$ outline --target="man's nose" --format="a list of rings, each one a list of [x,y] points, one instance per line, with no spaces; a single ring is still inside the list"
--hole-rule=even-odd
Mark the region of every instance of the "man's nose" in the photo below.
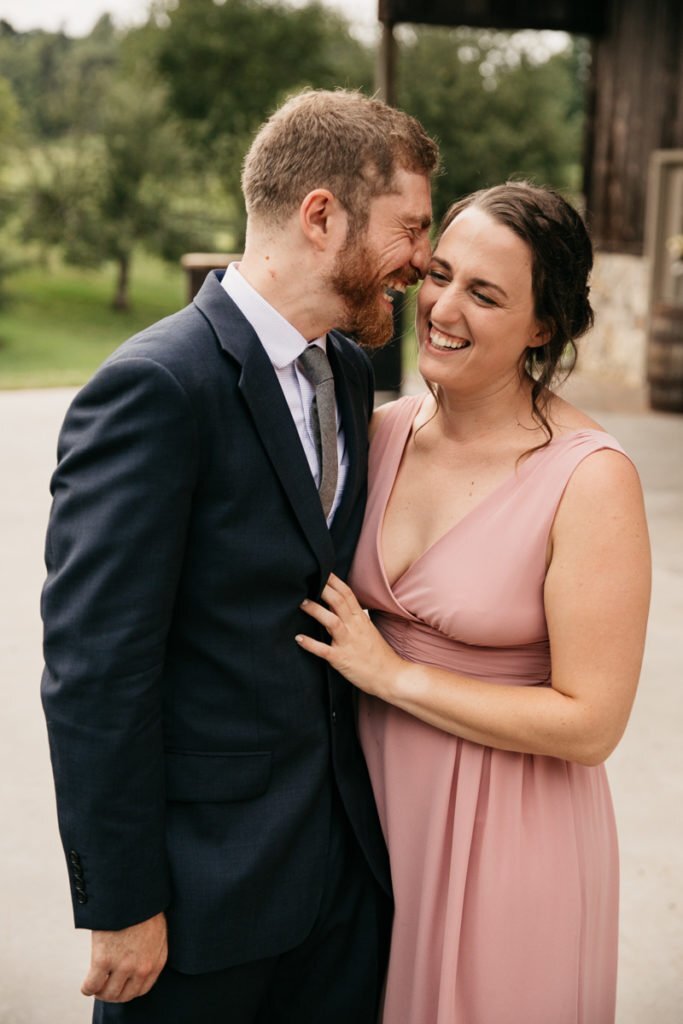
[[[411,260],[411,265],[418,271],[420,278],[424,278],[430,262],[432,252],[431,245],[427,232],[424,233],[417,242]]]

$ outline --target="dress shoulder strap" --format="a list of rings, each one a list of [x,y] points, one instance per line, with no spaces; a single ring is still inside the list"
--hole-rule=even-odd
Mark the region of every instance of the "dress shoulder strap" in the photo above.
[[[556,437],[545,449],[539,449],[539,455],[545,452],[545,457],[538,460],[544,463],[544,474],[557,474],[561,479],[566,473],[567,479],[577,466],[588,456],[598,451],[607,449],[616,451],[628,458],[629,457],[617,440],[611,435],[601,430],[587,429],[573,431]]]
[[[615,451],[632,461],[616,439],[603,431],[592,429],[585,429],[556,437],[547,447],[531,455],[522,488],[523,500],[533,506],[540,523],[545,521],[550,525],[572,475],[585,458],[599,451],[607,449]]]
[[[414,396],[403,396],[382,409],[381,413],[374,413],[379,419],[379,424],[373,433],[370,449],[372,459],[381,459],[392,446],[394,442],[403,445],[424,398],[423,394]]]

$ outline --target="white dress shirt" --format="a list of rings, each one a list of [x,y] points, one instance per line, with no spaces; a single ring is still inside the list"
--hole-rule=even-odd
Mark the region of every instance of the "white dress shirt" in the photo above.
[[[311,406],[314,395],[314,387],[295,363],[309,343],[295,328],[253,288],[239,272],[239,263],[233,263],[228,266],[222,280],[222,286],[254,329],[273,366],[292,416],[316,485],[320,485],[320,467],[311,424]],[[348,470],[348,454],[337,405],[337,434],[338,478],[334,501],[327,521],[329,526],[340,502]],[[325,334],[310,343],[318,345],[325,351],[327,340]]]

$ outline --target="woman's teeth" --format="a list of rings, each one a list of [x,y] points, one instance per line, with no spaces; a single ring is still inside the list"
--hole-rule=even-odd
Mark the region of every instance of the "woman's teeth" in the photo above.
[[[470,342],[464,339],[456,340],[432,328],[429,335],[430,342],[435,347],[441,349],[458,350],[469,346]]]

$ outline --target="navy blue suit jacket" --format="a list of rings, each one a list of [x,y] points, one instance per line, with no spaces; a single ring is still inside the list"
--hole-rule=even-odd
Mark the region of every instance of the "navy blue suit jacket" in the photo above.
[[[293,636],[318,628],[298,608],[304,596],[317,597],[330,571],[347,574],[366,502],[367,423],[372,408],[372,375],[366,355],[336,331],[327,341],[351,463],[343,498],[329,531],[295,426],[269,359],[250,326],[211,273],[193,304],[135,336],[118,349],[74,399],[61,432],[46,550],[48,577],[43,594],[45,669],[42,688],[56,786],[60,829],[71,877],[75,921],[81,928],[118,929],[167,911],[171,965],[197,973],[276,954],[301,942],[313,924],[321,894],[335,783],[360,844],[379,882],[389,889],[386,855],[355,730],[351,687],[323,662],[300,650]]]

